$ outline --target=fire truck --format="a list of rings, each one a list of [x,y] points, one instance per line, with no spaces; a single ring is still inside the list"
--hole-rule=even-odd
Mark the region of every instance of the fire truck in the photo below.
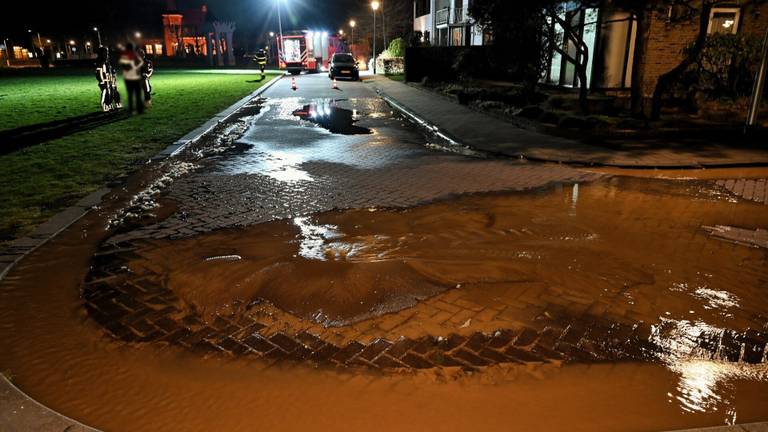
[[[334,53],[339,52],[348,52],[347,44],[335,35],[330,35],[326,32],[303,31],[283,35],[282,40],[278,35],[277,42],[279,65],[280,69],[286,70],[292,74],[299,74],[303,71],[315,73],[328,70],[328,64]]]

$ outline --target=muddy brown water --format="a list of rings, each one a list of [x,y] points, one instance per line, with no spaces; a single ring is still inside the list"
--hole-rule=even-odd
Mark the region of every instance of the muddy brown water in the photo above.
[[[320,307],[343,319],[354,320],[380,306],[409,307],[402,297],[425,296],[444,290],[465,289],[475,293],[478,301],[492,302],[512,294],[520,282],[543,290],[601,299],[607,313],[622,313],[634,319],[678,319],[739,330],[765,322],[768,273],[765,251],[709,239],[699,226],[720,224],[752,228],[768,226],[768,216],[761,206],[727,201],[701,184],[614,179],[593,185],[561,186],[530,194],[478,196],[401,211],[356,211],[326,214],[235,231],[225,231],[183,241],[161,242],[145,252],[143,265],[161,267],[180,296],[211,311],[239,298],[265,297],[284,308],[309,316]],[[0,369],[10,373],[21,388],[50,407],[103,430],[506,430],[648,431],[768,420],[768,384],[764,365],[727,364],[693,358],[667,363],[625,363],[589,365],[497,366],[472,375],[444,369],[401,374],[315,369],[292,364],[270,366],[246,359],[198,358],[174,349],[117,343],[107,338],[83,312],[78,291],[105,220],[94,213],[26,260],[0,286]],[[204,260],[213,256],[242,255],[242,260]],[[384,270],[398,277],[384,282],[375,277]],[[343,286],[360,280],[354,291]],[[306,268],[310,278],[296,278]]]

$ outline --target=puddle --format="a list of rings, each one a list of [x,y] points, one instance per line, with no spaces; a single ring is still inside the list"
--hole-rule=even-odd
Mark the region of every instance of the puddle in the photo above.
[[[310,102],[300,98],[266,100],[257,120],[251,123],[249,129],[237,142],[244,146],[241,152],[218,161],[217,173],[225,175],[248,174],[261,174],[282,182],[293,183],[317,180],[307,169],[308,164],[320,162],[334,164],[342,164],[357,168],[370,169],[396,164],[431,153],[424,148],[425,136],[415,128],[403,127],[404,121],[393,115],[386,103],[376,99],[322,100]],[[304,106],[296,111],[295,106]]]
[[[187,301],[212,311],[237,301],[263,297],[308,317],[320,310],[332,321],[350,321],[388,309],[409,308],[408,298],[435,297],[461,291],[474,305],[502,305],[512,319],[526,320],[514,305],[558,304],[567,312],[653,323],[666,330],[652,335],[668,356],[658,363],[620,363],[585,365],[497,366],[472,375],[445,369],[387,375],[375,372],[312,369],[293,364],[265,364],[245,359],[201,358],[161,344],[119,344],[104,336],[102,329],[85,315],[78,292],[99,238],[81,233],[103,228],[106,214],[91,214],[22,263],[0,287],[0,370],[9,371],[20,387],[42,402],[78,420],[105,430],[326,430],[509,430],[511,424],[520,429],[593,431],[634,430],[670,430],[767,420],[768,392],[765,367],[689,356],[691,339],[698,333],[762,328],[766,322],[768,269],[766,251],[713,240],[699,227],[720,224],[754,228],[768,226],[768,215],[749,205],[715,200],[674,183],[650,183],[646,180],[616,179],[596,184],[550,188],[536,193],[474,196],[402,211],[368,210],[328,213],[237,230],[221,231],[182,241],[156,241],[137,252],[132,268],[138,278],[145,269],[159,269],[169,276],[163,282]],[[416,321],[414,331],[432,331]],[[474,318],[467,327],[484,330]],[[372,415],[387,420],[371,423]]]
[[[303,120],[314,123],[322,127],[335,134],[349,135],[372,134],[371,130],[367,128],[356,126],[355,124],[360,118],[356,110],[345,109],[338,106],[339,101],[333,100],[324,100],[314,103],[305,105],[301,108],[293,112],[293,115]]]
[[[180,298],[211,315],[237,302],[247,304],[262,298],[289,312],[307,319],[320,316],[329,325],[343,325],[413,306],[417,301],[455,288],[476,296],[480,305],[520,303],[521,288],[528,299],[522,304],[554,303],[576,315],[588,312],[652,323],[661,318],[698,319],[719,327],[741,329],[763,327],[768,303],[763,293],[768,275],[764,251],[726,245],[709,238],[699,226],[715,220],[733,220],[747,226],[767,226],[768,215],[726,202],[712,201],[704,195],[697,199],[670,194],[658,195],[641,181],[615,179],[591,185],[559,186],[549,193],[472,197],[400,211],[374,210],[335,212],[202,235],[186,240],[152,241],[129,266],[140,278],[144,271],[165,275],[167,284]],[[241,255],[237,262],[207,262],[204,257]]]

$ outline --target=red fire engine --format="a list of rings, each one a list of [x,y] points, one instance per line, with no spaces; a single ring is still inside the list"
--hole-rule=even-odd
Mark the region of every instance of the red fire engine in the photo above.
[[[303,71],[316,72],[327,70],[329,62],[335,52],[347,52],[346,44],[337,35],[330,35],[326,32],[303,31],[283,35],[282,40],[278,35],[277,42],[279,65],[280,69],[286,70],[292,74],[298,74]]]

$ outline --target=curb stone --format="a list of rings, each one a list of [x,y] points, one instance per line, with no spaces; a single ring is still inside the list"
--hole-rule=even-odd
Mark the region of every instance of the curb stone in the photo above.
[[[0,430],[9,431],[66,432],[99,432],[98,430],[87,426],[75,420],[53,411],[41,404],[30,398],[12,383],[4,375],[0,373],[0,404],[3,408],[0,412]]]
[[[699,428],[671,431],[672,432],[768,432],[768,422],[759,422],[757,423],[752,423],[728,426],[722,426]]]
[[[229,107],[217,114],[202,125],[187,134],[153,157],[152,160],[161,160],[176,155],[189,145],[195,142],[248,103],[255,97],[259,96],[275,84],[282,79],[282,74],[272,79],[250,94],[244,97]]]

